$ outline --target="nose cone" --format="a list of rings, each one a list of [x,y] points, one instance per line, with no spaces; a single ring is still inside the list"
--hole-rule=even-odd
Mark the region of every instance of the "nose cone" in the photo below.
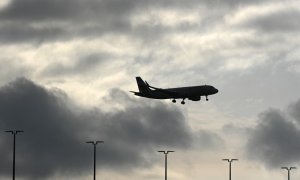
[[[219,92],[218,89],[215,88],[215,94]]]

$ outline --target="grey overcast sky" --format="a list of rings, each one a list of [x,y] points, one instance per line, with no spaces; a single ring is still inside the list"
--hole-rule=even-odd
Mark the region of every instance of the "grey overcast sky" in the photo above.
[[[22,128],[25,132],[17,136],[17,179],[26,180],[55,179],[68,180],[72,179],[85,180],[92,178],[92,147],[84,142],[88,140],[102,140],[106,142],[98,146],[98,178],[109,180],[142,179],[155,180],[164,178],[163,155],[156,150],[176,150],[169,157],[169,178],[174,180],[201,179],[221,180],[228,177],[228,164],[220,160],[224,158],[238,158],[239,162],[234,162],[233,171],[234,178],[247,180],[254,179],[276,180],[286,178],[286,172],[280,169],[281,166],[300,166],[300,83],[300,0],[155,0],[0,0],[0,131],[0,178],[6,180],[11,179],[12,153],[12,136],[3,131]],[[180,103],[174,104],[169,100],[152,100],[135,97],[128,91],[137,89],[135,76],[140,76],[154,86],[165,88],[170,87],[208,84],[213,85],[220,90],[217,95],[209,97],[210,101],[188,102],[183,107]],[[292,174],[293,178],[300,178],[300,171],[295,170]]]

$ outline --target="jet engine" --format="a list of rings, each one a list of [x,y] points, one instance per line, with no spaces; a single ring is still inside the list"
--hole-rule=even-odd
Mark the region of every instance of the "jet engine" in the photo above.
[[[201,100],[201,96],[193,96],[195,97],[190,97],[187,99],[194,101],[200,101]]]

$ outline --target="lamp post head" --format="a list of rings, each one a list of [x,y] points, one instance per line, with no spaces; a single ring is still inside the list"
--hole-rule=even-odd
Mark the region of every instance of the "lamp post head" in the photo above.
[[[221,160],[226,161],[230,163],[234,161],[238,161],[238,159],[223,159]]]
[[[21,130],[12,131],[14,130],[7,130],[9,131],[4,131],[6,132],[13,133],[11,134],[16,134],[21,132],[25,132]]]
[[[169,151],[157,151],[159,152],[163,152],[161,153],[168,154],[170,152],[174,152],[176,151],[171,151],[167,150]]]
[[[281,167],[281,169],[285,169],[289,171],[293,169],[298,169],[295,167]]]
[[[99,143],[104,143],[104,141],[86,141],[86,143],[93,144],[93,145],[97,145]]]

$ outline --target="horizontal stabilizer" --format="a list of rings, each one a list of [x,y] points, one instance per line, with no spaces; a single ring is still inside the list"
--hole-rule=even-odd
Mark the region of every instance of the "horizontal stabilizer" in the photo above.
[[[135,94],[139,92],[132,91],[128,91]]]

